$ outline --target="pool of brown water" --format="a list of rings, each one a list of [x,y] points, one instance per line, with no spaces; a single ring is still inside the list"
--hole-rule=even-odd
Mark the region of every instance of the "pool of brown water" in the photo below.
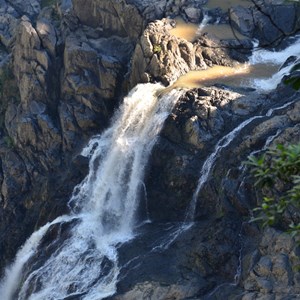
[[[196,38],[198,35],[198,30],[199,26],[196,24],[191,23],[187,23],[183,20],[181,18],[177,18],[175,19],[176,23],[176,27],[172,28],[170,31],[171,34],[177,37],[185,39],[188,41],[193,42]]]
[[[226,24],[208,24],[200,31],[202,32],[198,32],[198,34],[202,34],[207,33],[210,35],[212,35],[219,39],[245,39],[246,37],[241,34],[236,30],[233,29],[230,25]]]
[[[239,65],[235,67],[218,66],[214,66],[205,70],[195,71],[191,71],[186,74],[182,76],[173,84],[173,88],[177,87],[190,88],[194,88],[203,86],[212,85],[216,83],[230,83],[233,78],[241,77],[241,75],[249,74],[250,70],[249,66],[245,65]]]
[[[175,36],[186,40],[192,42],[196,40],[201,34],[207,33],[219,39],[244,39],[245,37],[241,34],[235,30],[230,26],[226,24],[208,24],[204,26],[204,27],[200,29],[200,25],[185,22],[185,21],[177,17],[176,22],[176,26],[170,30],[170,33]]]
[[[255,79],[262,78],[270,78],[274,73],[278,71],[278,65],[266,64],[258,64],[254,65],[244,64],[238,64],[234,67],[218,66],[214,66],[205,70],[195,71],[191,71],[186,74],[182,76],[172,85],[170,87],[166,88],[166,92],[171,89],[180,87],[185,88],[196,88],[206,86],[210,86],[216,84],[223,84],[237,87],[242,86],[247,87],[247,86],[251,87],[251,81]]]

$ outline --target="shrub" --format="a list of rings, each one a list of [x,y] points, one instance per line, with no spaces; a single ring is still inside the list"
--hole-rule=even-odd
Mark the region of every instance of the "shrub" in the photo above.
[[[300,144],[291,145],[285,146],[280,144],[275,148],[269,148],[261,157],[250,156],[246,164],[251,166],[251,172],[255,179],[255,186],[261,188],[262,194],[268,194],[262,198],[260,206],[254,209],[255,216],[254,220],[262,222],[263,226],[270,225],[282,225],[284,217],[290,210],[300,210]],[[295,235],[300,233],[300,223],[289,219],[289,232]]]

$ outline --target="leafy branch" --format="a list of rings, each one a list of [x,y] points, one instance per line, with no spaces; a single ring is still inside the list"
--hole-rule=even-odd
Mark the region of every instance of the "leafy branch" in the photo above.
[[[300,228],[299,215],[297,219],[297,213],[300,209],[300,143],[298,144],[285,146],[280,144],[275,148],[269,148],[261,157],[250,156],[246,164],[251,167],[251,172],[255,180],[255,187],[261,191],[265,196],[262,198],[260,206],[254,209],[255,218],[252,221],[261,221],[263,226],[269,225],[272,226],[281,226],[286,221],[285,216],[291,211],[296,212],[296,223],[293,215],[288,222],[289,229],[287,231],[294,235],[300,234]]]

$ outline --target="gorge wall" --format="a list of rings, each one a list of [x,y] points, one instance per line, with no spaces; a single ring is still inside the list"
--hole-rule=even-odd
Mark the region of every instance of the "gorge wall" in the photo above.
[[[36,228],[69,210],[67,204],[74,187],[87,175],[88,161],[79,153],[90,137],[101,132],[108,126],[111,116],[126,93],[138,83],[159,81],[166,85],[172,83],[180,76],[191,70],[202,70],[214,65],[233,66],[237,61],[245,61],[251,52],[252,38],[257,38],[262,45],[277,46],[289,35],[294,36],[300,29],[300,7],[295,3],[286,4],[281,1],[258,1],[251,8],[235,7],[225,13],[217,9],[208,12],[211,18],[227,22],[246,36],[245,40],[228,40],[220,41],[209,35],[203,35],[192,43],[169,34],[173,24],[168,17],[180,16],[189,22],[200,23],[205,13],[205,1],[181,0],[148,1],[144,0],[120,0],[102,1],[62,0],[46,5],[46,1],[18,1],[0,0],[0,157],[1,161],[0,184],[1,188],[0,209],[0,269],[3,275],[5,266],[11,263],[18,249]],[[248,173],[241,171],[241,164],[251,152],[262,149],[269,137],[274,136],[270,144],[299,142],[299,93],[281,83],[274,92],[264,93],[246,87],[216,86],[188,90],[180,99],[168,119],[150,157],[145,180],[149,215],[153,223],[142,229],[143,234],[120,248],[120,263],[131,262],[121,271],[117,294],[112,299],[228,299],[235,296],[239,299],[297,299],[300,287],[298,246],[294,240],[280,231],[269,228],[262,230],[254,224],[248,224],[251,208],[256,205],[257,197],[252,188],[253,183]],[[218,156],[210,177],[198,197],[195,224],[191,229],[178,236],[175,242],[149,255],[151,243],[159,238],[162,222],[184,222],[185,213],[197,185],[200,170],[205,160],[219,140],[247,119],[260,115],[264,117],[251,121]],[[267,110],[282,106],[267,117]],[[51,243],[51,237],[45,243]]]

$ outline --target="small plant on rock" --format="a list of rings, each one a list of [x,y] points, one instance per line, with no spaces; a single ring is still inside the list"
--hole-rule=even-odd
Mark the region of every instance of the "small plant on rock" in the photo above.
[[[162,51],[162,47],[158,44],[154,44],[156,45],[153,45],[153,53],[157,54],[161,52]]]

